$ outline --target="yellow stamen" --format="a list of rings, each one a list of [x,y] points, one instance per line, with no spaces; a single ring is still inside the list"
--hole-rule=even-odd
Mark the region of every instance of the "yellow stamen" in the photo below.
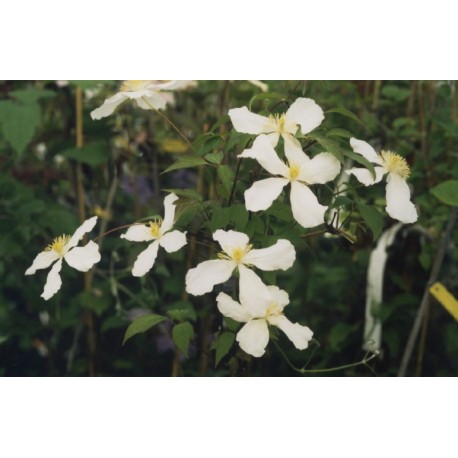
[[[228,260],[232,260],[239,264],[243,261],[243,259],[247,253],[251,250],[253,245],[251,244],[250,244],[243,247],[238,247],[234,248],[230,254],[224,253],[225,252],[218,253],[218,258],[221,259]]]
[[[277,115],[279,114],[275,115],[270,115],[269,118],[270,121],[274,127],[275,131],[279,133],[280,135],[285,133],[285,122],[286,124],[285,114]]]
[[[121,84],[120,89],[121,92],[132,92],[141,90],[146,88],[151,82],[150,80],[126,80]]]
[[[48,245],[45,249],[45,251],[50,251],[54,250],[56,252],[62,257],[65,253],[65,247],[71,238],[71,236],[69,235],[61,235],[63,236],[56,237],[51,244]]]
[[[383,159],[386,170],[390,173],[395,173],[403,178],[407,178],[410,174],[410,168],[405,158],[393,152],[389,151],[381,151],[380,154]]]
[[[281,311],[277,303],[273,302],[271,302],[267,308],[265,317],[268,318],[272,316],[277,316],[281,314]]]
[[[299,174],[301,169],[299,165],[295,164],[291,164],[289,167],[289,176],[291,181],[292,181],[296,180]]]
[[[160,235],[161,221],[157,220],[158,221],[150,222],[149,221],[150,231],[151,235],[156,239],[160,237]]]

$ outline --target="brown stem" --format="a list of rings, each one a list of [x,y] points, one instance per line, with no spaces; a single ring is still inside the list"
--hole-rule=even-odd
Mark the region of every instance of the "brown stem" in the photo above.
[[[88,356],[87,362],[88,372],[90,376],[95,376],[96,371],[95,366],[96,340],[93,315],[90,310],[83,311],[83,321],[87,329],[87,334]],[[76,165],[76,188],[79,219],[81,224],[85,221],[86,217],[85,206],[84,180],[82,166],[79,161]],[[80,148],[84,145],[83,126],[83,96],[81,88],[77,86],[75,95],[76,113],[76,147]],[[89,293],[92,288],[92,272],[84,272],[84,290]]]
[[[407,342],[401,362],[399,370],[397,375],[401,377],[405,376],[410,359],[413,352],[416,341],[424,316],[429,305],[430,299],[429,287],[436,281],[442,264],[443,260],[456,220],[458,211],[458,207],[454,207],[451,212],[441,244],[435,258],[431,271],[430,276],[425,288],[421,303],[418,310],[412,329]]]

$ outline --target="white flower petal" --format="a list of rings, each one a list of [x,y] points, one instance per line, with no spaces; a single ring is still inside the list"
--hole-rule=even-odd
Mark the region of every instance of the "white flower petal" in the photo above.
[[[274,303],[282,310],[290,302],[288,293],[286,291],[282,290],[276,286],[270,286],[267,287],[270,297],[270,302]]]
[[[378,166],[374,168],[376,176],[375,180],[369,170],[364,168],[354,168],[344,171],[348,174],[353,174],[358,180],[358,181],[366,186],[372,185],[381,181],[385,173],[386,173],[383,167]]]
[[[288,122],[294,122],[300,125],[303,134],[307,134],[320,125],[324,118],[324,113],[320,106],[317,105],[314,100],[307,98],[298,98],[290,107],[286,113],[285,116]]]
[[[297,349],[302,350],[307,348],[309,341],[313,338],[313,333],[307,326],[303,326],[297,323],[293,323],[287,319],[283,314],[278,316],[272,317],[268,320],[271,325],[274,325],[281,329],[291,341]]]
[[[269,341],[269,333],[267,324],[265,319],[256,319],[246,323],[237,334],[236,339],[239,343],[240,347],[247,353],[259,358],[261,356],[265,353],[265,349]]]
[[[284,177],[288,177],[288,167],[278,156],[271,143],[271,139],[265,135],[259,135],[253,143],[252,148],[244,150],[238,157],[247,158],[251,158],[257,160],[262,167],[272,175],[280,175]]]
[[[236,266],[235,261],[223,260],[209,260],[201,263],[196,267],[189,270],[186,276],[186,291],[190,294],[197,296],[210,292],[216,284],[224,283],[226,281],[231,277],[232,273]]]
[[[409,187],[405,180],[398,175],[390,173],[387,178],[386,195],[386,200],[387,204],[386,209],[387,213],[393,218],[398,220],[401,222],[406,224],[415,222],[418,218],[417,212],[414,205],[410,200],[410,192]]]
[[[69,241],[66,245],[66,248],[69,249],[77,245],[84,235],[84,234],[89,232],[93,229],[97,222],[98,217],[94,216],[83,222],[81,226],[77,228],[75,232]]]
[[[308,184],[323,184],[334,179],[339,174],[341,166],[340,162],[330,153],[320,153],[309,161],[306,166],[302,167],[298,179]]]
[[[328,207],[319,204],[318,200],[314,193],[305,185],[294,180],[291,184],[290,202],[294,219],[303,227],[306,228],[314,227],[324,223],[324,215]]]
[[[288,240],[280,239],[275,244],[270,247],[261,249],[253,249],[246,254],[243,260],[245,265],[253,265],[261,270],[270,271],[281,269],[286,270],[292,266],[296,257],[296,253],[293,245]]]
[[[89,241],[87,245],[83,247],[75,247],[65,254],[64,258],[69,265],[74,268],[80,271],[85,272],[89,270],[95,264],[100,261],[101,257],[99,251],[99,247],[94,241]]]
[[[176,205],[173,203],[178,200],[178,196],[172,193],[166,196],[164,200],[164,217],[161,226],[161,230],[163,234],[169,231],[173,227],[175,215]]]
[[[26,270],[25,275],[30,275],[34,274],[38,270],[47,268],[55,261],[60,257],[58,253],[52,249],[48,251],[44,251],[38,254],[34,260],[31,266]]]
[[[248,211],[256,211],[265,210],[271,206],[273,202],[281,193],[284,187],[288,184],[288,180],[284,178],[269,178],[255,182],[244,194],[245,198],[245,204]]]
[[[120,238],[126,239],[130,241],[139,242],[155,240],[151,232],[150,227],[143,224],[133,225],[133,226],[129,227],[126,233],[121,235]]]
[[[158,92],[154,91],[150,91],[144,95],[140,98],[136,98],[137,103],[140,108],[147,110],[155,109],[158,110],[163,109],[166,107],[168,100],[168,94],[162,94]]]
[[[46,300],[50,299],[60,288],[62,284],[61,278],[59,274],[62,267],[62,259],[59,259],[54,265],[51,269],[47,276],[47,280],[41,297]]]
[[[123,102],[129,98],[124,93],[118,93],[105,100],[103,104],[99,107],[91,112],[91,116],[93,120],[98,120],[102,118],[106,117],[112,114],[117,107]]]
[[[242,265],[238,265],[240,277],[239,288],[240,290],[239,295],[240,301],[242,305],[250,315],[251,317],[256,318],[265,317],[267,309],[271,301],[271,296],[267,287],[253,270],[249,269]]]
[[[227,231],[219,229],[213,235],[213,239],[219,243],[222,248],[222,250],[231,256],[234,249],[239,248],[243,248],[247,246],[249,242],[249,239],[247,235],[243,233],[231,230]]]
[[[288,160],[290,166],[293,164],[301,166],[306,166],[310,162],[310,158],[305,154],[298,140],[290,135],[283,135],[284,141],[285,154]]]
[[[280,135],[278,132],[273,132],[266,135],[272,147],[274,148],[277,146]],[[284,134],[283,136],[287,135],[288,134]]]
[[[181,232],[176,230],[167,233],[159,239],[159,243],[168,253],[172,253],[177,251],[183,247],[187,243],[186,236],[186,232]]]
[[[376,152],[373,147],[366,142],[355,138],[350,138],[350,144],[355,152],[363,156],[369,161],[374,163],[380,165],[382,164],[382,160],[380,156]]]
[[[195,85],[198,85],[192,80],[171,80],[163,83],[155,84],[154,87],[159,90],[166,91],[173,91],[186,89]]]
[[[242,305],[223,292],[220,292],[216,299],[217,301],[217,306],[221,314],[234,320],[240,322],[247,322],[252,318]]]
[[[133,266],[132,275],[136,277],[140,277],[144,275],[151,270],[154,264],[157,254],[159,246],[159,241],[155,240],[143,251],[139,254]]]
[[[246,106],[240,108],[230,109],[228,113],[233,125],[235,130],[239,132],[251,134],[269,133],[269,122],[268,118],[254,113],[250,112]]]

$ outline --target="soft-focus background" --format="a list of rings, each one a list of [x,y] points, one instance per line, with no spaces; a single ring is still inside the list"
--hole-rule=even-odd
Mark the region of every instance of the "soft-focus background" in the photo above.
[[[83,205],[85,216],[98,215],[100,223],[95,230],[101,233],[139,219],[161,213],[162,190],[172,188],[202,189],[210,181],[192,168],[161,174],[164,169],[186,151],[186,144],[158,114],[142,110],[127,102],[111,117],[94,122],[88,114],[119,88],[119,81],[0,81],[0,376],[63,376],[68,375],[131,376],[208,375],[289,376],[296,375],[274,345],[270,345],[266,357],[259,360],[244,357],[236,347],[216,366],[212,343],[221,320],[213,305],[182,297],[183,279],[187,268],[183,251],[160,259],[153,272],[142,279],[131,278],[129,267],[142,247],[122,242],[117,231],[101,240],[102,259],[91,276],[92,292],[84,292],[83,275],[65,266],[62,271],[63,287],[49,302],[39,298],[46,278],[46,270],[26,278],[23,274],[34,258],[56,235],[73,233],[80,220]],[[300,95],[313,98],[325,110],[341,106],[357,116],[335,112],[326,114],[327,126],[345,130],[379,148],[393,149],[406,157],[413,170],[409,181],[420,216],[417,224],[403,227],[389,251],[384,287],[384,299],[378,313],[383,322],[381,355],[368,366],[361,365],[336,372],[331,375],[388,376],[396,375],[452,206],[445,204],[430,191],[445,180],[458,179],[458,84],[450,81],[351,81],[343,82],[268,82],[270,92],[281,93],[293,100]],[[280,278],[293,299],[288,314],[313,329],[320,346],[303,353],[293,350],[286,339],[278,339],[292,361],[300,367],[311,357],[310,369],[327,368],[360,361],[366,353],[362,350],[368,258],[375,245],[373,231],[351,228],[358,240],[353,244],[343,237],[315,235],[305,239],[293,269]],[[248,82],[199,82],[195,88],[175,95],[174,103],[165,113],[192,141],[212,127],[228,108],[245,105],[256,95],[255,105],[263,102],[259,88]],[[458,323],[437,301],[431,299],[407,375],[458,375]],[[135,318],[151,311],[194,322],[199,334],[191,343],[188,358],[176,349],[168,321],[122,345],[126,327]],[[447,245],[439,280],[458,298],[456,242],[458,238],[456,229]],[[367,203],[383,197],[383,188],[363,190]],[[218,128],[223,137],[233,128],[226,118]],[[385,229],[395,223],[386,216],[383,221]],[[208,151],[218,151],[218,142],[208,145]]]

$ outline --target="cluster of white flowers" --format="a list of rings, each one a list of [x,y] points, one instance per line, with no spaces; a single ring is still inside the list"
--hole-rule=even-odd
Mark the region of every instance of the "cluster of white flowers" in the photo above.
[[[304,229],[324,224],[327,207],[320,202],[309,186],[324,184],[335,179],[342,169],[340,163],[331,153],[323,152],[309,158],[295,136],[298,130],[305,136],[320,125],[324,118],[323,110],[310,98],[298,98],[285,113],[266,117],[253,113],[244,107],[229,110],[229,116],[236,131],[256,135],[251,148],[246,149],[237,157],[254,159],[272,176],[255,182],[244,192],[246,209],[253,212],[267,210],[287,185],[291,184],[289,200],[294,218]],[[185,284],[187,293],[198,296],[211,292],[215,285],[225,283],[235,272],[239,278],[239,302],[221,291],[216,298],[217,306],[222,314],[244,324],[237,335],[237,340],[244,351],[256,357],[262,356],[269,341],[268,325],[280,328],[298,349],[306,349],[314,333],[306,326],[290,322],[283,314],[284,307],[289,303],[288,294],[276,286],[266,286],[253,269],[264,271],[288,270],[296,260],[296,250],[289,240],[281,239],[271,246],[263,248],[254,248],[246,234],[232,230],[217,229],[212,237],[222,248],[217,258],[202,262],[187,272]],[[387,173],[386,202],[388,215],[405,223],[416,222],[417,214],[414,206],[410,201],[410,193],[406,180],[410,172],[405,158],[389,151],[382,151],[378,155],[367,142],[351,138],[350,143],[354,151],[375,165],[375,177],[364,168],[352,168],[345,172],[353,175],[366,186],[379,182]],[[96,216],[84,222],[72,236],[64,235],[56,238],[51,245],[36,257],[25,275],[30,275],[55,263],[48,275],[42,296],[46,301],[59,290],[62,283],[59,275],[63,259],[73,268],[85,272],[100,260],[99,246],[91,240],[84,248],[76,246],[83,236],[94,228],[97,220]],[[139,254],[132,268],[132,275],[138,277],[145,275],[154,265],[160,246],[170,253],[178,251],[187,243],[186,232],[172,230],[175,220],[176,194],[169,194],[164,201],[164,217],[145,224],[133,224],[121,238],[136,242],[150,242],[146,249]],[[110,115],[124,100],[133,98],[142,109],[163,109],[171,100],[171,91],[188,87],[193,82],[187,81],[156,82],[152,81],[125,81],[117,94],[109,98],[91,114],[94,120]],[[274,150],[283,137],[284,160]]]

